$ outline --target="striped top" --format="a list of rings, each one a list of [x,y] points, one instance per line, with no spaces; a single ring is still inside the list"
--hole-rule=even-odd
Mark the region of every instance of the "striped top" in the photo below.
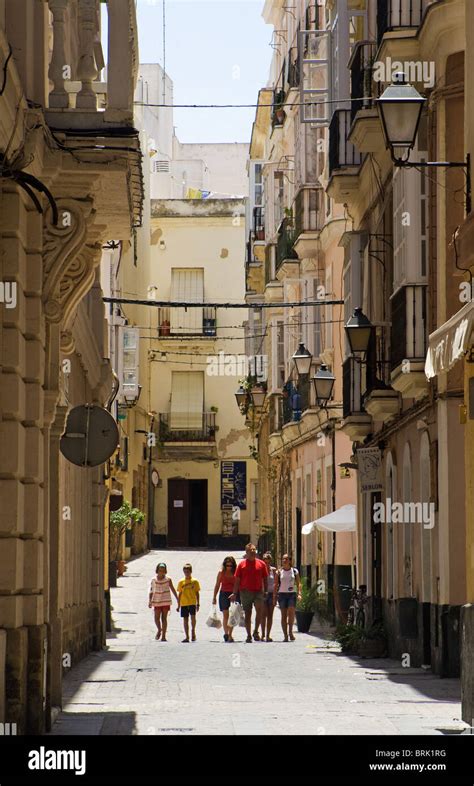
[[[152,578],[150,585],[150,593],[152,593],[151,603],[156,606],[171,606],[170,578],[166,577],[163,579],[158,579],[156,576]]]

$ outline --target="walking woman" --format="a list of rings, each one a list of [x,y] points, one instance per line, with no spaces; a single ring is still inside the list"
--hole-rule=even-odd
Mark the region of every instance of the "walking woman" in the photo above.
[[[272,556],[270,552],[266,552],[263,556],[263,560],[267,566],[269,572],[268,577],[268,592],[264,599],[262,620],[261,624],[262,640],[269,642],[273,641],[270,635],[272,626],[275,603],[274,590],[277,568],[271,565],[272,560]]]
[[[217,599],[217,594],[219,591],[219,607],[223,615],[224,642],[233,642],[232,632],[233,628],[228,623],[230,603],[230,595],[232,594],[234,585],[234,576],[237,565],[234,557],[229,556],[224,559],[222,567],[217,576],[213,596],[213,605],[216,605]],[[239,602],[240,599],[238,595],[235,601]]]
[[[274,589],[274,602],[277,598],[281,612],[281,623],[285,642],[294,641],[293,629],[297,599],[301,599],[301,583],[299,573],[297,569],[292,567],[289,554],[284,554],[282,558],[282,567],[277,571]]]
[[[149,608],[154,608],[154,615],[157,632],[155,638],[162,641],[167,641],[166,637],[167,627],[167,619],[171,604],[171,592],[178,602],[178,597],[172,581],[167,575],[167,567],[165,563],[161,562],[156,566],[156,576],[150,581],[149,598]]]

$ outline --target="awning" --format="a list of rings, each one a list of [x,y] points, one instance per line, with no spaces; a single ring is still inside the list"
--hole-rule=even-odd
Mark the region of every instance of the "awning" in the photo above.
[[[321,531],[338,532],[351,532],[356,530],[356,506],[352,504],[347,504],[328,514],[316,520],[302,526],[302,534],[306,535],[311,533],[315,528]]]
[[[450,370],[455,364],[467,351],[471,344],[471,335],[474,325],[474,301],[470,301],[445,323],[429,336],[429,346],[425,364],[425,375],[429,379]]]

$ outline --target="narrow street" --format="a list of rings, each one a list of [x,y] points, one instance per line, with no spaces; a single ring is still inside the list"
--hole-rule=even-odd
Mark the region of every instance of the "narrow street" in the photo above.
[[[313,734],[436,735],[461,730],[460,682],[456,679],[441,679],[419,668],[402,668],[398,661],[387,659],[363,660],[342,655],[326,633],[296,634],[296,641],[283,646],[278,609],[274,612],[273,643],[244,643],[243,629],[237,630],[235,645],[224,644],[221,630],[210,629],[204,624],[210,607],[214,580],[225,553],[217,551],[181,551],[151,552],[128,563],[128,571],[112,592],[114,631],[108,635],[107,649],[91,654],[70,671],[64,681],[64,704],[51,733],[56,735],[207,734]],[[202,587],[197,643],[181,644],[182,629],[175,602],[169,616],[168,643],[155,641],[152,614],[147,605],[148,584],[158,561],[164,558],[176,587],[185,561],[190,561]]]

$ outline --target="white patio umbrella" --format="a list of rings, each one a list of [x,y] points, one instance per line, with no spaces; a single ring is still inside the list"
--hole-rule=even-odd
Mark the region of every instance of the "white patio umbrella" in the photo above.
[[[321,531],[336,532],[352,532],[356,531],[356,506],[352,504],[347,504],[326,515],[304,525],[301,531],[303,535],[309,535],[315,528]]]

